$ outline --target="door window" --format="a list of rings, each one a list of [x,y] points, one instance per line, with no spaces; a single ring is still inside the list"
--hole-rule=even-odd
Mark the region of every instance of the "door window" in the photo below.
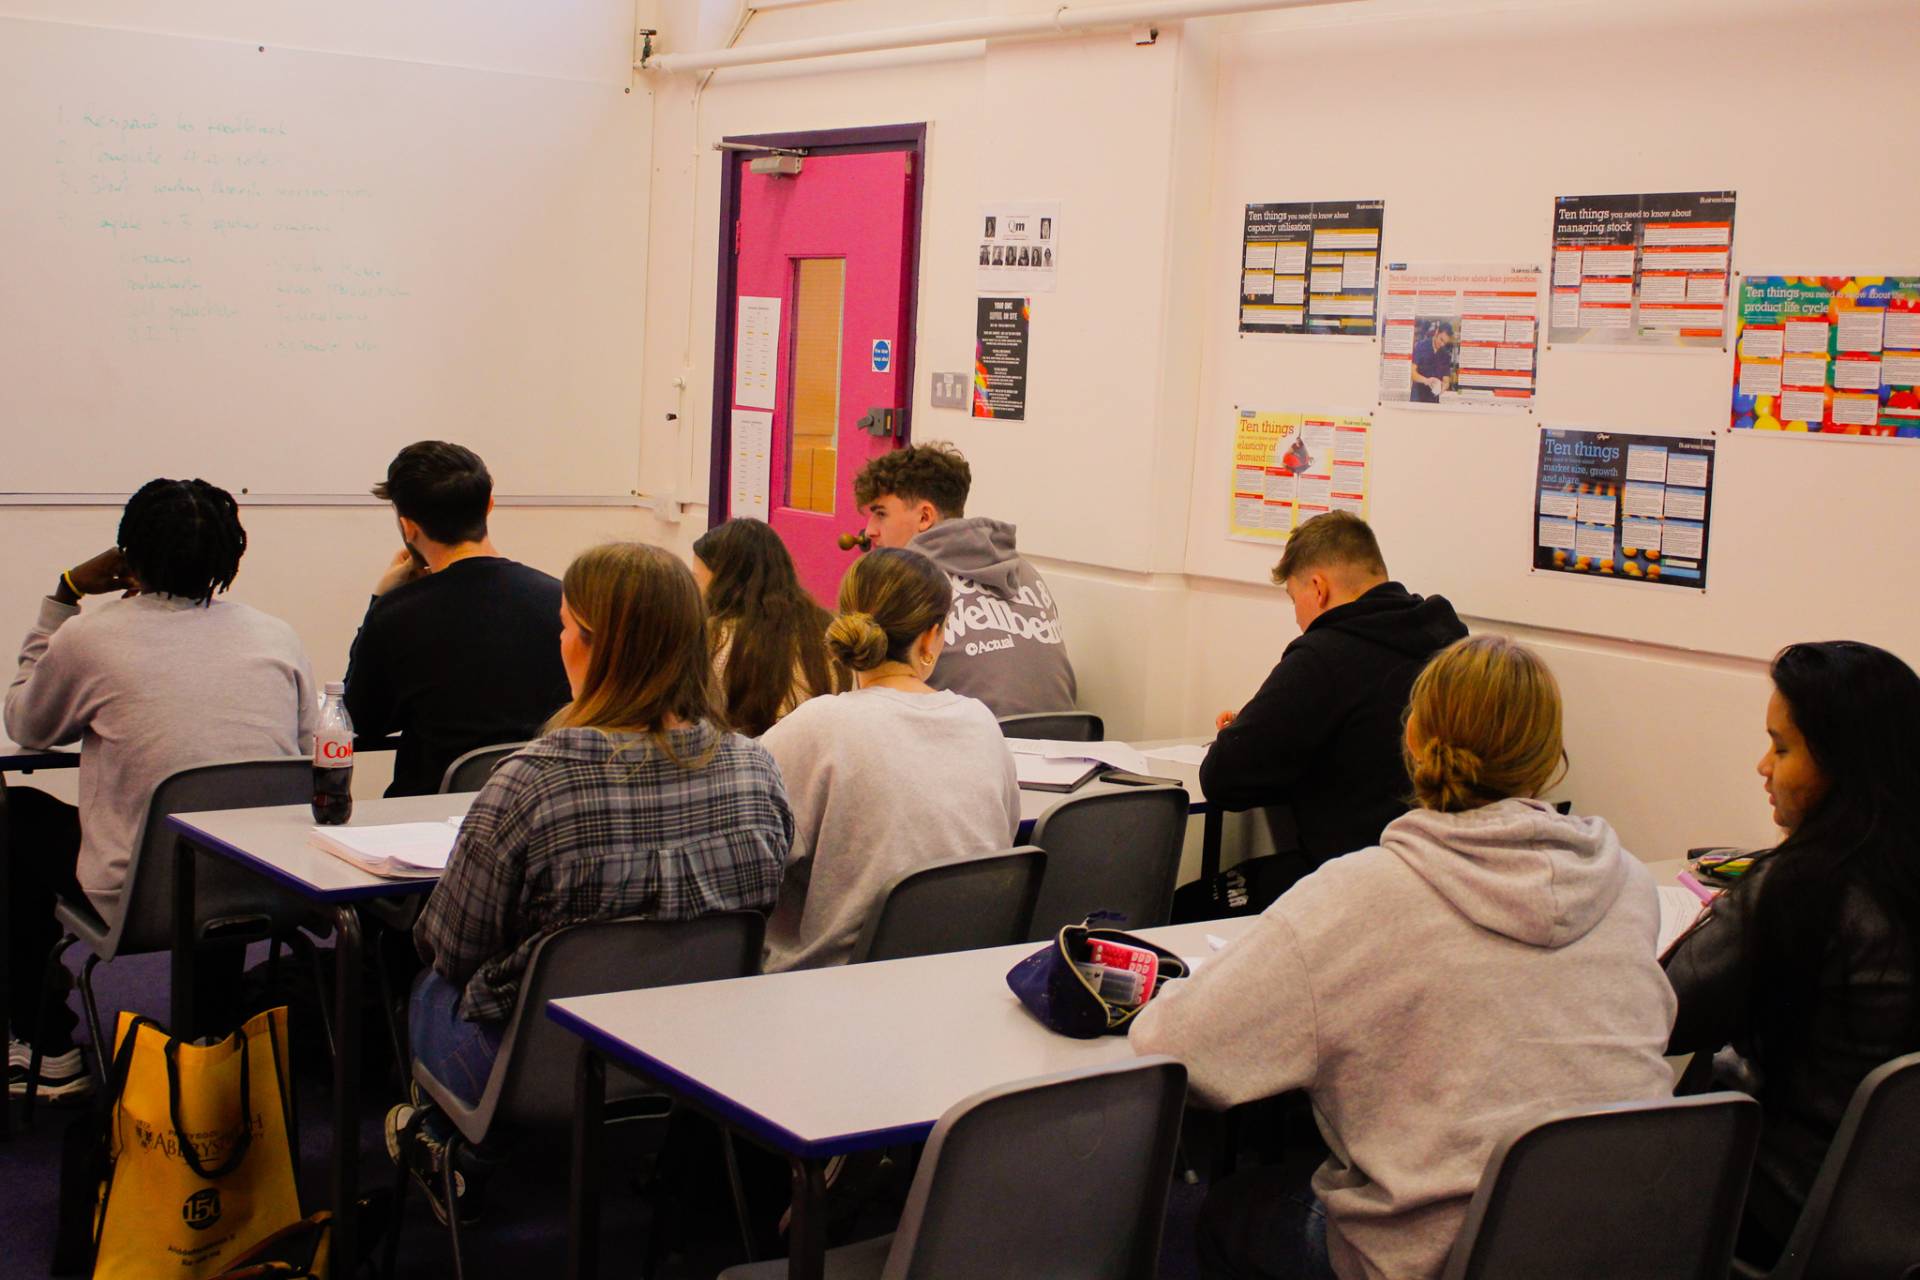
[[[795,258],[791,369],[789,381],[787,506],[830,516],[835,508],[837,445],[840,406],[845,272],[845,258]]]

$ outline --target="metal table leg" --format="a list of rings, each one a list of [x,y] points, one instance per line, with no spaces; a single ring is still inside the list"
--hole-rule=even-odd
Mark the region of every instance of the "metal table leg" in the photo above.
[[[591,1280],[599,1275],[601,1174],[605,1094],[605,1063],[589,1046],[583,1044],[578,1058],[570,1180],[568,1251],[568,1275],[574,1280]]]
[[[330,1205],[334,1215],[332,1253],[335,1275],[350,1275],[358,1256],[356,1211],[360,1147],[361,1021],[363,956],[361,924],[357,908],[350,903],[335,907],[335,1047],[333,1117],[334,1141]]]
[[[826,1247],[825,1160],[791,1157],[790,1161],[792,1176],[792,1204],[788,1243],[789,1247],[788,1280],[823,1280]]]
[[[174,867],[174,885],[169,1017],[173,1036],[190,1041],[200,1034],[194,997],[195,985],[195,880],[197,849],[188,840],[176,840]]]
[[[1218,807],[1209,807],[1203,816],[1203,840],[1200,878],[1201,882],[1211,884],[1220,871],[1224,826],[1224,814]]]

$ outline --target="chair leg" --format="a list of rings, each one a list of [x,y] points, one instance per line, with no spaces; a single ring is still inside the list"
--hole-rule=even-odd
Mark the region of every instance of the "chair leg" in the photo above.
[[[464,1276],[459,1207],[456,1195],[456,1166],[461,1145],[461,1135],[457,1132],[449,1138],[445,1146],[443,1177],[443,1195],[450,1237],[455,1280],[464,1280]]]
[[[402,1093],[408,1092],[410,1055],[410,1047],[406,1042],[382,945],[378,941],[367,949],[367,957],[374,970],[377,990],[393,1053],[393,1068],[396,1084]]]
[[[324,967],[318,953],[318,948],[298,929],[289,935],[289,949],[301,952],[309,964],[314,978],[318,1008],[328,1049],[328,1056],[331,1060],[336,1052],[336,1044],[328,997]]]
[[[94,1075],[99,1086],[105,1088],[107,1064],[112,1055],[112,1046],[108,1044],[104,1036],[93,988],[93,972],[101,960],[97,954],[90,954],[83,965],[79,978],[79,986],[83,1005],[94,1047]]]
[[[61,966],[65,952],[78,941],[77,936],[69,933],[63,935],[50,952],[43,976],[38,999],[26,1090],[23,1123],[25,1127],[31,1128],[37,1098],[38,1084],[49,1015],[49,992],[54,984],[54,976]]]
[[[744,1186],[739,1167],[737,1151],[732,1133],[723,1127],[720,1134],[728,1180],[738,1229],[740,1233],[746,1258],[749,1263],[758,1261],[751,1226],[751,1221]]]
[[[407,1150],[403,1147],[400,1160],[396,1161],[393,1216],[383,1254],[381,1273],[383,1280],[394,1280],[399,1242],[404,1224],[407,1190],[411,1178],[407,1163]]]

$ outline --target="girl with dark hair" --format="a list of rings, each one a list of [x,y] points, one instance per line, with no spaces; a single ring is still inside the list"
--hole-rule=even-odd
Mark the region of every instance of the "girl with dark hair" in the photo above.
[[[841,583],[838,614],[827,633],[828,650],[855,672],[856,690],[808,701],[766,733],[763,742],[780,766],[795,813],[795,835],[777,905],[768,927],[764,967],[770,971],[844,964],[883,888],[902,873],[944,861],[994,853],[1010,846],[1019,822],[1019,795],[1012,757],[996,721],[983,702],[927,684],[941,650],[952,590],[946,575],[930,559],[912,550],[879,548],[855,562]]]
[[[1715,1073],[1757,1095],[1765,1115],[1737,1251],[1743,1260],[1765,1269],[1778,1260],[1847,1104],[1863,1076],[1885,1061],[1920,1048],[1920,996],[1915,992],[1916,953],[1920,951],[1920,677],[1897,656],[1870,645],[1842,641],[1792,645],[1775,657],[1766,723],[1769,744],[1758,765],[1777,825],[1786,833],[1674,948],[1666,968],[1681,1004],[1669,1052],[1712,1053],[1730,1044],[1737,1055],[1718,1058]]]
[[[58,934],[52,915],[55,894],[86,898],[111,921],[155,786],[185,768],[227,760],[308,753],[318,702],[307,655],[289,625],[240,603],[215,598],[234,582],[247,542],[232,495],[202,480],[159,479],[144,485],[125,506],[115,546],[61,574],[27,636],[5,704],[6,730],[17,743],[34,749],[80,743],[78,810],[31,788],[9,788],[10,919],[10,1087],[24,1092],[40,984],[35,981]],[[84,1093],[88,1082],[61,987],[48,1002],[51,1022],[40,1042],[42,1097]],[[81,599],[91,595],[125,596],[81,613]]]
[[[845,687],[841,672],[829,658],[824,635],[832,616],[803,589],[787,549],[770,525],[754,519],[731,519],[709,530],[694,542],[692,568],[704,594],[709,616],[709,644],[722,714],[736,731],[756,738],[806,699]]]

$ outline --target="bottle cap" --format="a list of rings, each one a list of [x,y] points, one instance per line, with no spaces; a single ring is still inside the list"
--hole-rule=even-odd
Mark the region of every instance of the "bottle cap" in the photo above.
[[[344,681],[331,681],[324,684],[324,693],[329,696],[344,696]]]

